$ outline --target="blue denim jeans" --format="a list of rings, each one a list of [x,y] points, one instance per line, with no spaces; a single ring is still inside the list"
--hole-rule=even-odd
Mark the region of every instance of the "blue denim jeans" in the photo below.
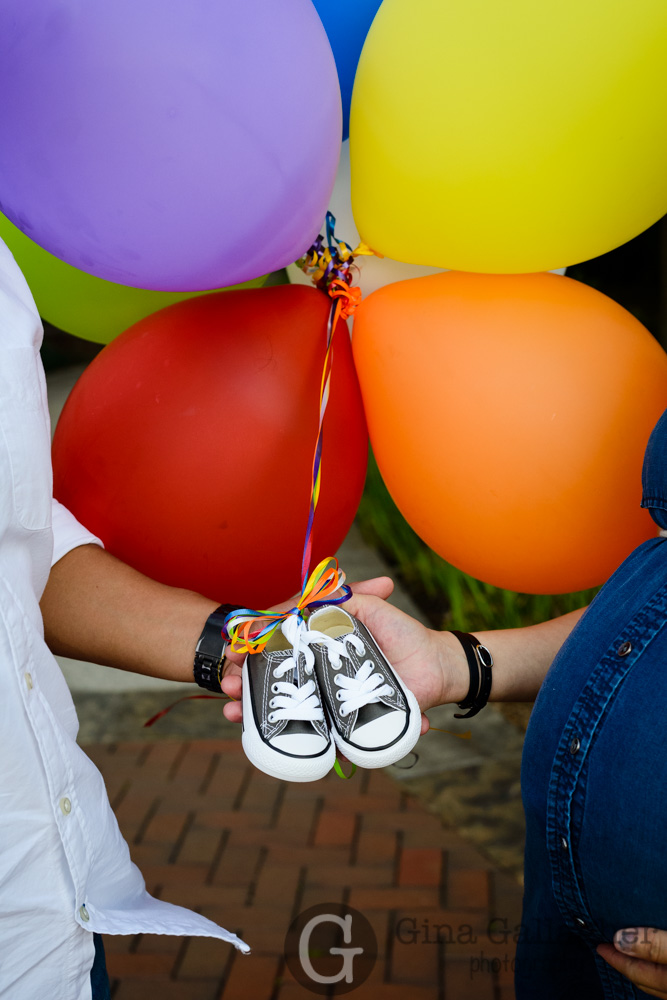
[[[526,736],[521,779],[527,830],[524,907],[516,959],[516,995],[519,1000],[628,1000],[646,996],[597,956],[595,946],[611,940],[618,929],[641,926],[667,927],[667,538],[657,537],[636,548],[604,586],[557,655],[539,694]],[[644,504],[661,527],[667,526],[667,412],[654,431],[644,461]]]
[[[94,934],[95,955],[91,973],[92,1000],[110,1000],[110,986],[106,966],[104,949],[102,939],[100,935]]]

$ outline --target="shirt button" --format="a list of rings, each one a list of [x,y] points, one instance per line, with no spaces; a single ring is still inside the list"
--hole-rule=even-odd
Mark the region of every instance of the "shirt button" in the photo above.
[[[632,645],[630,641],[625,641],[619,646],[617,650],[617,654],[619,657],[623,657],[629,654],[632,650]]]
[[[586,922],[580,917],[575,917],[575,921],[580,927],[585,928],[586,926]]]
[[[570,754],[575,755],[579,750],[581,746],[580,738],[574,737],[570,743],[569,750]]]
[[[563,836],[560,841],[561,847],[563,851],[567,851],[569,846],[568,843],[567,839]]]
[[[84,922],[88,922],[90,918],[85,903],[80,907],[79,911],[81,918]]]
[[[68,815],[71,811],[71,802],[69,798],[63,797],[59,803],[61,811],[64,815]]]
[[[32,676],[31,676],[30,672],[26,672],[24,675],[25,680],[28,690],[32,690],[33,686]]]

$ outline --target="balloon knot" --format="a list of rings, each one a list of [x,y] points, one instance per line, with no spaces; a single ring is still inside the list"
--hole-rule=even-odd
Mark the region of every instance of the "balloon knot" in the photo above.
[[[354,263],[357,256],[374,256],[374,251],[362,242],[354,251],[349,245],[335,236],[335,217],[328,211],[326,218],[326,237],[320,234],[304,256],[295,263],[310,276],[316,287],[326,293],[333,299],[340,300],[339,316],[344,319],[352,315],[361,301],[361,290],[355,283],[358,273],[358,266]]]

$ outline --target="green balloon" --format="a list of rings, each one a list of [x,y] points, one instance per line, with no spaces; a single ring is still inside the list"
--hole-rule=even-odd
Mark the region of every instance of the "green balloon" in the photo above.
[[[55,257],[28,238],[4,216],[0,214],[0,237],[12,252],[31,290],[41,317],[61,330],[87,340],[103,344],[107,344],[135,322],[171,304],[207,293],[197,292],[170,292],[146,290],[113,283],[77,269]],[[263,286],[268,276],[264,275],[234,288],[255,288]]]

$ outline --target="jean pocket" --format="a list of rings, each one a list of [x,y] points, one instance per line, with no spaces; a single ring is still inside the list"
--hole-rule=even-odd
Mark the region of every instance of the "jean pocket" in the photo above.
[[[43,374],[38,356],[32,348],[7,349],[0,354],[0,425],[11,468],[12,488],[15,513],[20,524],[31,531],[49,527],[51,516],[52,475],[51,470],[49,425]]]

